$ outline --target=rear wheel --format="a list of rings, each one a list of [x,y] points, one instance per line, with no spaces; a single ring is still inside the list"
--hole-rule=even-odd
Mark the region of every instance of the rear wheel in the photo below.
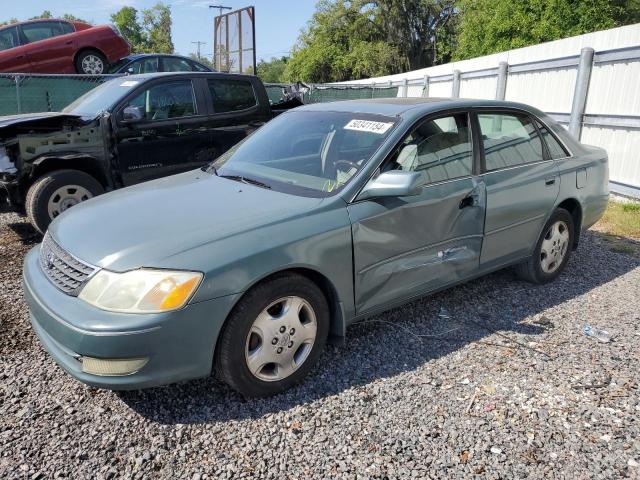
[[[553,213],[545,225],[535,247],[534,253],[528,261],[517,266],[516,270],[520,277],[533,283],[542,284],[550,282],[560,275],[566,266],[570,257],[575,236],[573,219],[570,213],[562,208],[558,208]]]
[[[79,54],[76,59],[76,71],[80,74],[99,75],[107,72],[107,60],[101,53],[95,50],[86,50]]]
[[[326,341],[329,328],[329,312],[326,300],[321,290],[306,277],[291,272],[274,277],[250,290],[234,309],[226,323],[216,349],[215,369],[220,379],[246,397],[264,397],[284,391],[304,378],[316,362]]]
[[[44,233],[51,221],[69,208],[81,202],[105,192],[102,186],[94,177],[77,170],[58,170],[46,174],[35,181],[28,190],[25,203],[26,212],[32,224],[40,233]]]

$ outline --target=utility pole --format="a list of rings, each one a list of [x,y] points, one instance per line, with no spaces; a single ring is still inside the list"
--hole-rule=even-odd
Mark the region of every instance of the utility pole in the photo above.
[[[201,45],[206,45],[206,42],[198,41],[193,41],[190,43],[198,45],[197,46],[197,57],[200,61],[201,57]]]
[[[209,5],[209,8],[215,8],[219,9],[219,14],[220,16],[223,14],[223,10],[231,10],[232,8],[233,7],[229,7],[220,5]]]

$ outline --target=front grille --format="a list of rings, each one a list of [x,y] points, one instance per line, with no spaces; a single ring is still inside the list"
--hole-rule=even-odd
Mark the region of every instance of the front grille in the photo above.
[[[96,268],[77,259],[65,251],[46,232],[41,246],[40,255],[40,264],[42,269],[49,280],[58,288],[66,294],[75,296],[79,293],[79,289],[84,283],[96,270]]]

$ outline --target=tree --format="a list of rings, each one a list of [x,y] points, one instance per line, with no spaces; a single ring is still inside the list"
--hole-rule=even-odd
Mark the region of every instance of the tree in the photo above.
[[[114,14],[111,15],[111,20],[118,28],[122,34],[132,46],[132,52],[137,53],[173,53],[174,49],[171,36],[171,30],[172,24],[170,6],[160,2],[148,9],[143,10],[140,16],[137,9],[133,7],[124,7]]]
[[[615,27],[640,21],[640,0],[530,0],[526,2],[518,2],[511,0],[459,0],[461,16],[458,33],[458,43],[454,57],[458,59],[470,58],[581,34]]]
[[[71,14],[65,14],[61,17],[63,20],[70,21],[76,21],[86,23],[92,23],[88,21]]]
[[[291,80],[304,80],[314,82],[322,82],[363,78],[400,72],[404,70],[421,68],[448,61],[452,55],[456,20],[458,13],[453,0],[322,0],[307,27],[301,34],[286,70],[286,76]]]
[[[48,19],[53,18],[53,17],[52,13],[48,10],[46,10],[40,15],[39,15],[29,18],[29,20],[42,19]]]
[[[397,47],[387,42],[383,31],[378,7],[365,0],[322,0],[318,4],[315,12],[306,29],[302,31],[285,71],[285,77],[292,81],[325,82],[346,80],[396,72],[404,67],[403,56]]]
[[[142,26],[145,36],[146,44],[145,49],[151,53],[174,53],[174,47],[171,35],[171,30],[172,24],[170,6],[159,1],[155,6],[142,11]]]
[[[189,57],[196,61],[212,69],[215,69],[215,66],[211,60],[205,56],[201,55],[200,57],[195,53],[191,53]]]
[[[289,57],[283,56],[279,58],[272,57],[269,61],[264,60],[260,60],[257,65],[257,73],[263,82],[272,83],[282,83],[286,81],[285,75],[285,71]]]
[[[111,20],[121,33],[125,39],[129,42],[132,47],[132,52],[136,53],[145,51],[145,40],[143,34],[142,28],[137,19],[138,15],[138,11],[133,7],[127,7],[123,7],[117,12],[111,15]]]
[[[20,21],[16,18],[14,17],[0,23],[0,27],[17,23]]]

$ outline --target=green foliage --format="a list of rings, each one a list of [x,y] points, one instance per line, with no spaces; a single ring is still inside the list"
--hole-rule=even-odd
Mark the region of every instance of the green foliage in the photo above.
[[[29,18],[29,20],[42,19],[48,19],[53,18],[53,17],[52,13],[48,10],[44,10],[42,14]]]
[[[142,28],[146,38],[146,48],[149,53],[174,53],[174,48],[171,35],[171,30],[172,24],[170,6],[159,1],[155,6],[142,11]]]
[[[470,58],[595,31],[619,26],[640,21],[640,0],[530,0],[523,2],[508,0],[459,0],[458,4],[461,14],[458,36],[458,43],[454,57],[458,59]]]
[[[444,44],[454,40],[453,31],[454,19],[457,13],[453,6],[453,0],[321,0],[307,28],[301,33],[285,72],[285,77],[290,80],[303,80],[313,82],[341,81],[395,73],[408,69],[415,69],[432,65],[449,59],[453,48]]]
[[[123,7],[117,12],[111,15],[111,20],[118,28],[122,34],[132,46],[132,53],[174,53],[174,47],[171,35],[172,24],[170,6],[160,2],[154,6],[139,13],[134,7]]]
[[[212,61],[208,58],[204,56],[202,56],[198,57],[198,55],[194,53],[192,53],[188,56],[194,60],[210,68],[215,70],[215,66]]]
[[[289,58],[285,56],[279,58],[272,57],[269,61],[264,60],[260,60],[257,65],[257,73],[263,82],[272,83],[282,83],[286,81],[285,75],[285,71]]]
[[[14,17],[0,23],[0,27],[17,23],[20,21],[16,18]]]
[[[113,23],[119,30],[123,36],[130,44],[134,53],[144,52],[145,42],[141,25],[137,22],[138,11],[133,7],[123,7],[117,12],[111,15],[111,20]]]

